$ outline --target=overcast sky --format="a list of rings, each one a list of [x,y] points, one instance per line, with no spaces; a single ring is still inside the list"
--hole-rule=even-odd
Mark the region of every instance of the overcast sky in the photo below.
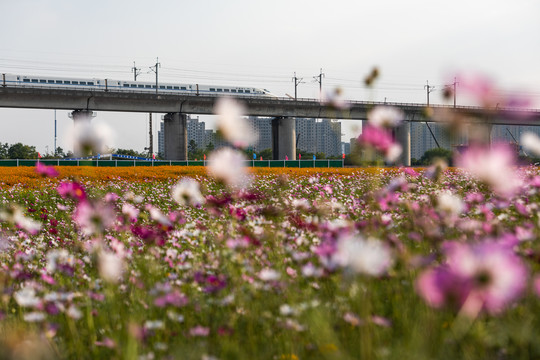
[[[156,0],[151,2],[138,0],[95,0],[91,1],[55,0],[0,0],[2,17],[0,24],[0,72],[30,75],[52,75],[89,78],[132,79],[133,61],[143,71],[138,80],[154,81],[155,76],[149,69],[159,56],[161,81],[165,82],[252,86],[266,88],[277,95],[294,94],[293,73],[305,80],[298,88],[299,97],[318,98],[318,84],[313,77],[324,71],[323,91],[330,91],[340,85],[348,99],[426,103],[426,81],[435,86],[429,102],[442,104],[441,91],[457,73],[478,73],[492,78],[503,93],[531,97],[535,108],[540,108],[540,1],[536,0],[414,0],[330,1],[308,0],[275,0],[268,2],[249,0]],[[34,144],[40,152],[52,151],[54,142],[54,110],[0,109],[0,142]],[[148,114],[98,112],[94,122],[106,122],[117,133],[112,147],[142,150],[148,143]],[[73,123],[65,111],[58,111],[58,146],[71,149],[67,134]],[[381,76],[374,90],[365,89],[362,80],[375,65],[380,69]],[[344,124],[344,141],[354,134],[353,121]],[[457,104],[470,104],[457,86]],[[154,148],[157,153],[157,129],[154,138]]]

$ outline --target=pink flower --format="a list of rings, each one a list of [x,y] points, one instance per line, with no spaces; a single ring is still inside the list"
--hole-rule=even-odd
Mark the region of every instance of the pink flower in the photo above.
[[[115,213],[113,209],[109,204],[101,202],[93,203],[86,201],[82,201],[77,206],[74,212],[73,217],[74,220],[84,234],[89,236],[96,234],[101,234],[113,225],[115,220]]]
[[[470,147],[456,159],[457,166],[464,168],[472,173],[477,179],[482,181],[489,185],[494,191],[504,196],[509,196],[513,194],[521,184],[521,183],[514,170],[516,154],[510,147],[504,144],[493,144],[490,148],[476,145]]]
[[[473,245],[457,243],[447,243],[445,247],[446,263],[426,271],[417,280],[417,290],[428,304],[434,307],[451,306],[459,308],[461,312],[471,317],[475,317],[480,311],[484,310],[492,314],[498,313],[520,296],[526,287],[527,279],[527,271],[521,260],[508,247],[489,241]]]
[[[55,177],[59,175],[59,172],[52,166],[48,166],[38,161],[35,168],[36,173],[37,173],[46,177]]]
[[[207,327],[205,327],[198,325],[192,328],[191,328],[189,332],[191,336],[198,336],[205,337],[209,335],[210,331],[211,330]]]
[[[358,138],[358,142],[363,146],[370,146],[380,152],[385,156],[386,160],[390,162],[394,162],[401,154],[402,150],[401,146],[393,141],[392,134],[387,129],[369,124],[363,128],[362,133]]]
[[[82,186],[76,182],[62,182],[57,186],[57,191],[62,198],[71,198],[79,201],[84,200],[87,198],[86,192]]]

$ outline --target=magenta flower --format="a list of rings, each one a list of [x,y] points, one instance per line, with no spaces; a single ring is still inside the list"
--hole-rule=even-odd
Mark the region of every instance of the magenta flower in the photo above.
[[[365,146],[370,146],[384,155],[387,161],[394,162],[401,154],[402,150],[399,144],[394,142],[391,132],[384,128],[368,124],[368,125],[363,128],[362,133],[357,139],[360,145]]]
[[[36,173],[37,173],[46,177],[55,177],[59,175],[59,172],[52,166],[48,166],[38,161],[35,168]]]
[[[426,271],[418,278],[417,287],[419,293],[429,305],[437,308],[447,306],[459,308],[462,313],[474,318],[479,312],[483,310],[491,314],[499,313],[520,296],[526,287],[527,279],[527,270],[522,262],[510,248],[491,241],[486,241],[480,244],[472,245],[457,243],[445,243],[446,263]]]
[[[79,183],[75,182],[61,182],[57,188],[57,191],[62,198],[71,198],[79,201],[84,200],[88,197],[84,189]]]

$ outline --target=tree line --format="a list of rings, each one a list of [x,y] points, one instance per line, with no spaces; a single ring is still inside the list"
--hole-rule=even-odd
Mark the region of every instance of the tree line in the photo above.
[[[73,152],[69,151],[65,152],[61,147],[57,147],[56,151],[52,153],[49,152],[45,153],[39,153],[35,146],[27,145],[19,142],[14,144],[0,143],[0,159],[35,159],[39,158],[46,159],[54,159],[73,158],[74,156]],[[149,157],[148,152],[141,152],[131,149],[110,149],[110,153],[147,158]]]

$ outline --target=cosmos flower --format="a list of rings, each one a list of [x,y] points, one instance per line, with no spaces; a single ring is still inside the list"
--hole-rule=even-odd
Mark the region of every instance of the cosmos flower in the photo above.
[[[81,201],[77,206],[73,214],[73,218],[75,222],[80,228],[82,233],[88,236],[105,233],[103,232],[113,226],[115,219],[115,212],[109,203],[97,202]]]
[[[22,307],[35,307],[39,305],[42,301],[36,295],[35,289],[29,286],[27,286],[20,289],[19,291],[15,292],[13,296],[18,305]]]
[[[369,112],[367,116],[369,125],[379,128],[393,128],[398,126],[402,122],[405,117],[404,113],[396,107],[386,106],[378,106]]]
[[[244,166],[245,158],[243,154],[238,151],[225,147],[227,148],[222,148],[210,154],[208,161],[208,173],[213,177],[223,182],[233,188],[241,188],[248,184],[247,172]]]
[[[108,282],[112,283],[116,283],[121,280],[125,266],[124,261],[121,257],[114,253],[110,252],[100,251],[98,258],[98,268],[101,278]]]
[[[85,191],[83,187],[79,183],[75,182],[68,182],[64,181],[59,184],[57,188],[57,191],[62,198],[71,198],[80,201],[85,200],[87,196]]]
[[[251,130],[247,121],[243,116],[245,109],[238,101],[228,97],[223,97],[218,99],[215,106],[214,112],[218,115],[217,126],[226,140],[234,146],[244,148],[253,144],[257,139],[255,132]]]
[[[112,129],[107,125],[103,123],[94,123],[89,120],[75,121],[72,133],[70,137],[73,141],[73,150],[75,156],[87,156],[93,154],[102,154],[107,152],[108,146],[112,143],[113,135]]]
[[[191,178],[186,177],[181,179],[172,189],[172,197],[177,203],[181,205],[185,205],[198,206],[204,203],[205,199],[202,195],[200,191],[200,186],[199,182]]]
[[[379,276],[385,274],[393,262],[393,258],[390,249],[380,241],[372,238],[366,240],[359,236],[354,236],[348,235],[339,239],[337,245],[337,249],[333,256],[333,261],[341,266],[349,268],[358,273],[373,276]]]
[[[36,234],[40,231],[41,227],[41,223],[38,222],[29,217],[25,216],[21,207],[15,204],[11,204],[5,208],[0,209],[0,221],[4,221],[13,224],[22,229],[32,234]]]
[[[445,247],[446,260],[444,264],[426,271],[418,278],[417,287],[419,293],[429,305],[436,307],[449,306],[457,308],[463,313],[471,317],[476,317],[479,312],[484,310],[492,314],[499,313],[522,294],[527,284],[527,271],[520,258],[515,255],[511,249],[491,241],[486,241],[475,245],[471,245],[459,243],[448,243]]]
[[[522,146],[523,146],[525,151],[533,153],[533,155],[538,156],[540,156],[540,138],[535,134],[531,132],[525,132],[520,138]]]
[[[37,173],[46,177],[55,177],[59,175],[59,172],[52,166],[48,166],[38,161],[35,168],[36,173]]]
[[[462,167],[469,171],[478,179],[489,185],[493,190],[501,195],[506,196],[512,195],[521,184],[521,183],[514,170],[516,154],[510,147],[504,144],[495,144],[490,147],[479,146],[477,145],[469,147],[464,153],[457,157],[456,162],[458,167]]]
[[[363,128],[362,133],[357,140],[361,146],[369,146],[382,153],[387,161],[394,162],[398,159],[402,152],[401,146],[397,143],[395,143],[389,130],[369,124]]]

